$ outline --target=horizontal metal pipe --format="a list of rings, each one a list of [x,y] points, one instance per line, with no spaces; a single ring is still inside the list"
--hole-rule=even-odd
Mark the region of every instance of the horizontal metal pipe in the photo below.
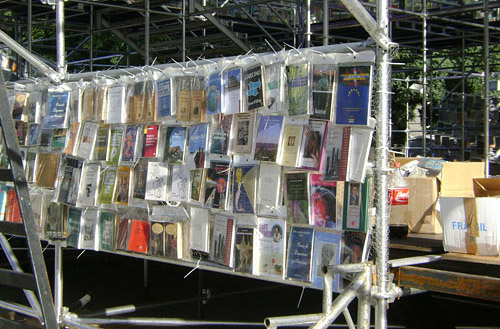
[[[442,255],[427,255],[425,256],[420,256],[405,258],[390,260],[389,261],[389,266],[395,268],[395,267],[408,266],[427,263],[434,262],[442,259]]]
[[[24,305],[18,304],[19,303],[8,302],[0,300],[0,308],[8,309],[13,311],[19,313],[30,316],[34,318],[38,318],[38,316],[34,310]]]
[[[357,263],[355,264],[345,264],[335,265],[323,266],[322,270],[324,274],[329,272],[333,274],[341,274],[352,273],[361,272],[365,270],[366,270],[369,265],[365,263]]]
[[[261,322],[257,323],[253,322],[240,322],[218,321],[209,321],[189,320],[177,318],[150,318],[146,317],[142,318],[136,317],[131,317],[127,318],[82,318],[74,319],[75,323],[90,324],[99,324],[103,325],[118,324],[122,324],[146,326],[217,326],[262,326]]]
[[[325,316],[325,313],[312,313],[314,314],[297,315],[289,316],[275,317],[265,318],[264,323],[268,329],[274,329],[280,326],[312,324],[318,321]]]

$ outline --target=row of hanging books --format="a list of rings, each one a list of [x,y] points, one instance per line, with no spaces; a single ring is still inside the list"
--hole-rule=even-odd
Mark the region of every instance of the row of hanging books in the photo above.
[[[187,261],[203,260],[241,272],[261,276],[310,282],[314,287],[322,287],[321,265],[360,261],[366,255],[370,179],[365,175],[373,131],[370,116],[372,65],[361,55],[356,61],[344,54],[320,54],[307,51],[299,54],[256,55],[183,68],[151,69],[135,76],[125,75],[119,78],[101,77],[89,82],[68,83],[51,89],[29,84],[11,92],[12,108],[28,180],[31,184],[31,200],[41,236],[48,240],[65,238],[68,246],[83,249],[140,253],[162,258]],[[3,221],[15,217],[6,213],[12,202],[12,188],[6,185],[0,188],[0,209]],[[336,277],[335,290],[342,288],[341,280]]]

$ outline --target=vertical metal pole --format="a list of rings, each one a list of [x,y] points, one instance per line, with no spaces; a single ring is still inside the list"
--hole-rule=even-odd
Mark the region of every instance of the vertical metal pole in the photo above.
[[[149,28],[150,30],[150,2],[149,0],[145,0],[145,56],[145,65],[149,65],[150,61],[150,33]]]
[[[423,57],[422,80],[423,85],[422,96],[422,116],[421,120],[422,128],[422,156],[426,156],[426,152],[427,120],[427,67],[427,10],[427,1],[423,0],[423,14],[422,18],[423,22],[422,33],[422,41]]]
[[[333,299],[333,275],[331,271],[326,271],[326,273],[324,273],[323,284],[323,293],[322,312],[325,313],[325,314],[329,312],[332,307]]]
[[[408,157],[409,151],[409,143],[410,135],[409,126],[410,110],[409,101],[407,98],[406,107],[406,118],[405,137],[405,145],[404,152],[406,157]],[[409,90],[409,76],[407,76],[406,79],[406,90]]]
[[[28,23],[27,27],[28,31],[27,30],[28,46],[28,50],[31,54],[32,50],[32,0],[28,0]],[[32,67],[31,63],[27,61],[28,67],[28,77],[32,77]]]
[[[186,60],[186,0],[182,0],[182,61],[185,62]]]
[[[370,299],[370,295],[372,284],[372,279],[371,266],[368,266],[366,272],[366,279],[363,286],[359,292],[358,297],[358,324],[357,329],[370,329],[370,318],[371,310]]]
[[[462,91],[461,114],[462,118],[461,131],[462,140],[461,143],[461,160],[464,161],[465,159],[465,102],[466,98],[465,91],[465,78],[466,80],[465,73],[465,40],[466,39],[462,38],[462,42],[461,55],[462,59],[461,64],[462,73],[461,86]]]
[[[144,259],[143,266],[143,277],[144,281],[143,284],[144,288],[147,288],[149,283],[148,278],[149,280],[149,263],[147,259]]]
[[[307,48],[311,47],[311,0],[306,0],[307,11],[306,18],[306,46]]]
[[[387,195],[388,149],[389,133],[388,135],[390,106],[389,98],[390,86],[390,52],[378,47],[378,54],[377,59],[379,88],[378,93],[376,135],[376,179],[377,203],[376,226],[376,270],[377,278],[376,282],[379,292],[379,296],[386,296],[387,292],[389,272],[388,270],[389,250],[389,239],[388,208]],[[388,35],[389,24],[388,13],[388,0],[377,0],[377,22],[380,30],[386,35]],[[376,302],[376,329],[383,329],[387,327],[387,298],[381,297]]]
[[[89,50],[90,66],[90,70],[92,73],[93,69],[93,62],[94,56],[93,58],[94,39],[94,6],[92,5],[90,5],[90,43]]]
[[[483,0],[484,6],[484,16],[483,20],[484,28],[483,36],[484,34],[483,45],[484,67],[484,147],[485,169],[485,177],[489,177],[489,144],[490,146],[489,137],[489,118],[490,114],[489,107],[489,76],[490,72],[489,65],[489,9],[488,11],[489,1],[487,0]]]
[[[61,241],[57,240],[55,242],[55,256],[54,263],[55,269],[54,267],[55,272],[54,285],[54,302],[56,310],[56,317],[58,324],[62,323],[63,309],[63,266],[62,262],[63,254],[63,250],[61,245]]]
[[[56,0],[56,35],[57,57],[57,70],[61,75],[65,75],[66,71],[65,66],[65,47],[64,24],[64,0]]]
[[[329,1],[327,0],[323,0],[323,45],[325,46],[329,44]]]

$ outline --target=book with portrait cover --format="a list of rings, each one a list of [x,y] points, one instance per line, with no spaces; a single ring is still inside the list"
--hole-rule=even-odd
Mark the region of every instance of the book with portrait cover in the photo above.
[[[80,230],[81,224],[80,226],[82,210],[72,207],[68,207],[67,214],[66,242],[68,246],[71,246],[75,248],[79,247],[78,243],[79,241]]]
[[[124,137],[122,151],[121,162],[133,162],[135,158],[135,154],[137,146],[137,141],[138,125],[130,125],[126,127]]]
[[[227,191],[229,186],[229,175],[230,169],[229,162],[221,161],[212,161],[209,168],[206,169],[205,181],[204,184],[204,205],[211,208],[220,209],[225,209],[227,201],[228,195]]]
[[[339,72],[339,76],[336,99],[335,120],[335,124],[356,125],[367,125],[370,114],[371,91],[372,85],[372,66],[342,66],[338,68]]]
[[[311,261],[313,249],[313,242],[314,230],[310,227],[292,226],[289,237],[288,244],[287,258],[286,277],[287,279],[291,279],[309,282],[311,281]]]
[[[132,176],[133,181],[132,196],[135,199],[145,200],[146,186],[148,166],[149,162],[148,159],[144,159],[142,158],[137,161],[133,169]]]
[[[117,221],[115,236],[115,249],[118,250],[127,250],[129,234],[129,230],[131,221],[130,219],[123,218],[119,218]]]
[[[311,118],[325,120],[330,120],[332,112],[332,102],[334,99],[334,90],[336,71],[333,64],[312,64],[312,109]]]
[[[166,201],[167,193],[168,167],[164,164],[160,162],[154,161],[150,161],[148,164],[146,180],[145,200],[160,201]]]
[[[252,152],[253,144],[253,135],[255,115],[254,113],[239,113],[234,115],[233,125],[232,132],[232,152],[239,154],[247,154]]]
[[[108,164],[113,165],[117,165],[119,161],[121,152],[122,144],[124,133],[123,129],[119,127],[112,127],[111,130],[107,150],[107,159]]]
[[[190,126],[188,132],[188,166],[191,168],[203,168],[205,164],[205,158],[207,149],[208,129],[208,124],[202,124],[200,125]]]
[[[287,124],[284,129],[282,142],[281,143],[281,147],[278,158],[278,164],[285,166],[292,167],[296,167],[298,154],[304,127],[303,125],[297,125]]]
[[[234,263],[234,267],[235,271],[245,273],[251,274],[253,271],[253,244],[255,233],[255,228],[242,226],[237,226],[235,233]]]
[[[366,232],[368,227],[368,220],[369,194],[369,180],[366,180],[363,184],[355,182],[347,182],[344,186],[344,195],[343,218],[343,222],[342,229],[353,231]]]
[[[101,178],[99,198],[99,203],[104,204],[111,204],[114,199],[113,199],[115,187],[115,184],[118,168],[108,167],[101,173],[102,178]]]
[[[183,162],[186,145],[186,140],[187,128],[178,126],[168,126],[164,128],[165,130],[165,143],[163,157],[163,161],[169,163],[180,164]]]
[[[210,130],[210,143],[209,152],[212,154],[224,155],[228,155],[229,151],[229,146],[231,141],[230,134],[233,116],[229,115],[219,114],[219,115],[211,117]]]
[[[81,126],[80,130],[80,134],[75,152],[76,156],[86,159],[90,159],[94,147],[97,131],[99,126],[96,122],[85,121]]]
[[[97,248],[96,244],[97,240],[96,232],[97,232],[98,209],[89,208],[82,212],[80,223],[79,239],[78,244],[78,249],[87,249],[96,250]]]
[[[128,237],[127,251],[131,251],[145,254],[149,252],[148,251],[150,235],[150,224],[148,221],[144,221],[135,219],[132,219],[131,222]]]
[[[332,265],[337,265],[341,263],[341,255],[342,233],[338,231],[315,230],[314,236],[312,268],[312,286],[319,289],[323,289],[323,276],[322,267]],[[333,292],[339,292],[339,274],[334,274],[333,279],[332,288]]]
[[[68,113],[69,105],[69,91],[64,91],[62,92],[49,92],[48,95],[47,106],[47,110],[46,114],[43,118],[42,123],[42,128],[46,129],[50,129],[65,128],[66,124],[66,113]]]
[[[253,256],[254,260],[253,266],[255,275],[272,277],[282,279],[284,275],[285,263],[285,257],[286,253],[285,249],[286,243],[286,222],[281,219],[277,218],[257,217],[257,232],[254,241],[254,252]]]
[[[289,65],[285,68],[287,68],[288,95],[289,99],[289,115],[293,116],[298,115],[302,115],[309,114],[309,67],[309,63],[304,63],[302,64]]]
[[[246,88],[247,104],[247,111],[252,111],[260,108],[264,106],[263,94],[262,73],[262,68],[259,64],[259,66],[252,67],[246,70],[245,75]]]
[[[172,97],[173,91],[172,93],[173,87],[171,78],[167,78],[156,82],[156,110],[155,121],[159,121],[167,117],[172,115]]]
[[[281,112],[283,105],[283,97],[282,93],[284,80],[283,82],[284,68],[283,63],[273,63],[275,64],[266,65],[264,68],[265,86],[264,91],[265,107],[267,111],[272,112]]]
[[[322,227],[336,229],[340,229],[340,221],[337,221],[337,204],[342,201],[337,200],[337,181],[324,181],[321,174],[315,173],[309,173],[309,215],[310,225],[314,225],[318,227]]]
[[[155,124],[151,125],[148,125],[144,126],[144,135],[143,142],[144,140],[143,153],[143,157],[148,158],[157,158],[158,140],[159,126]]]
[[[129,204],[130,177],[131,175],[131,167],[120,166],[117,171],[114,198],[114,203],[119,205],[123,205],[125,206]]]
[[[101,167],[100,165],[86,164],[84,166],[81,180],[80,184],[78,197],[77,204],[78,207],[92,207],[96,206],[99,177]]]
[[[222,80],[220,72],[215,72],[210,74],[208,80],[208,84],[206,98],[206,103],[207,115],[213,115],[218,114],[222,112],[222,101],[221,97],[222,85]]]
[[[234,239],[235,235],[234,232],[235,230],[234,219],[228,217],[221,214],[217,214],[215,218],[214,227],[212,233],[211,245],[210,254],[210,259],[215,262],[229,267],[233,267],[234,257]]]
[[[257,132],[254,159],[259,161],[276,162],[281,140],[280,141],[283,125],[283,116],[274,116],[262,115],[260,118]]]
[[[99,124],[97,131],[95,142],[93,157],[93,160],[98,161],[105,161],[107,152],[109,135],[109,125],[105,124]]]
[[[115,228],[116,214],[112,212],[105,211],[101,211],[99,217],[99,239],[98,248],[99,250],[112,251],[114,250],[114,242]]]
[[[233,167],[233,174],[232,185],[233,191],[232,195],[233,203],[233,213],[254,214],[255,212],[256,190],[258,170],[258,165],[238,165]]]
[[[77,202],[81,176],[83,165],[83,159],[75,158],[64,154],[61,160],[60,169],[61,173],[59,186],[58,191],[57,201],[61,203],[66,204],[73,206],[76,206],[76,202]]]
[[[222,112],[227,115],[231,114],[235,114],[240,112],[242,107],[242,67],[234,67],[228,69],[223,72],[223,93]]]
[[[298,168],[317,171],[320,169],[321,159],[321,152],[324,140],[326,126],[326,122],[317,120],[309,120],[308,124],[304,126],[298,157],[297,164]]]
[[[285,203],[287,210],[287,219],[290,224],[309,224],[309,204],[308,181],[308,172],[288,172],[284,174],[285,198]]]

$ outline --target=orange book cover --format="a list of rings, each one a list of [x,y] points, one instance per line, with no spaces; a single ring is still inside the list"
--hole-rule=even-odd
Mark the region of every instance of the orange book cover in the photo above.
[[[141,253],[147,253],[149,244],[150,234],[150,223],[147,221],[136,220],[134,219],[131,223],[129,234],[128,249],[129,251],[133,251]]]
[[[23,223],[21,214],[18,200],[17,195],[15,190],[8,190],[7,193],[7,202],[5,219],[10,222]]]

